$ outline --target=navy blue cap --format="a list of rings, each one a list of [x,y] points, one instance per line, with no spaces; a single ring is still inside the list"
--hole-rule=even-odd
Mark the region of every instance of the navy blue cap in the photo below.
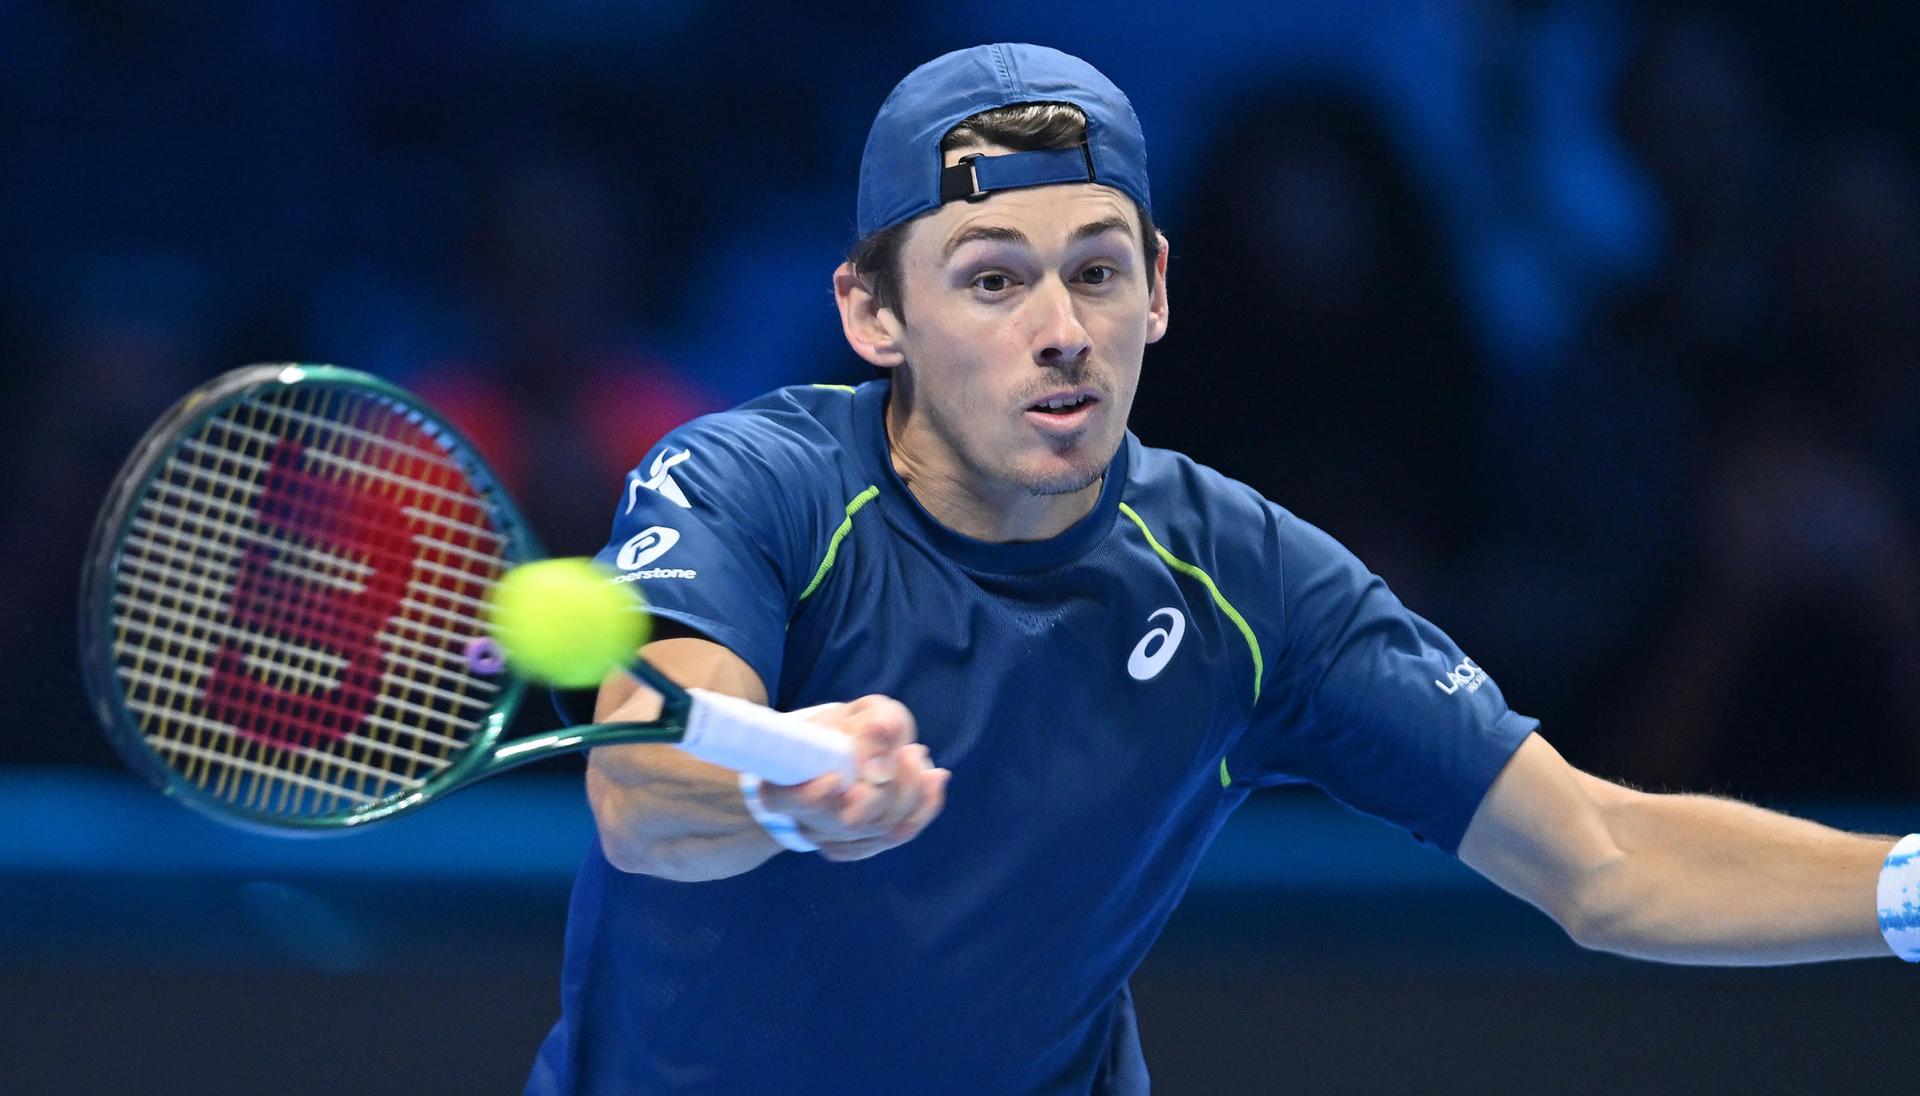
[[[893,89],[874,120],[862,158],[856,220],[861,239],[951,201],[979,197],[996,190],[1063,183],[1097,183],[1118,188],[1151,212],[1144,138],[1137,118],[1125,94],[1089,63],[1054,49],[1027,44],[993,44],[948,53],[915,69]],[[953,168],[943,168],[940,142],[959,122],[984,111],[1018,103],[1073,103],[1087,116],[1087,139],[1081,148],[977,156]]]

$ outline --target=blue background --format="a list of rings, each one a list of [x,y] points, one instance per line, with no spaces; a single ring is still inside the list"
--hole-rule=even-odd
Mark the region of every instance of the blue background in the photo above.
[[[1242,478],[1340,538],[1465,648],[1576,765],[1639,785],[1723,792],[1864,829],[1905,833],[1920,815],[1920,128],[1910,73],[1920,15],[1907,5],[1316,0],[1280,5],[689,5],[576,1],[556,4],[0,3],[0,561],[0,655],[15,669],[0,717],[0,1091],[501,1091],[515,1086],[554,1011],[565,884],[589,835],[574,762],[508,779],[374,834],[281,844],[224,832],[161,800],[115,767],[80,694],[71,609],[88,525],[115,468],[148,423],[194,383],[249,360],[331,360],[411,384],[476,437],[555,551],[597,550],[622,473],[676,422],[783,383],[864,378],[838,334],[826,276],[850,245],[858,151],[874,109],[901,74],[941,51],[992,39],[1038,40],[1088,57],[1131,94],[1149,138],[1157,218],[1172,241],[1173,330],[1149,355],[1135,430]],[[1149,1060],[1163,1091],[1799,1090],[1909,1076],[1893,1032],[1917,1014],[1911,972],[1890,963],[1742,972],[1674,970],[1579,953],[1543,918],[1399,835],[1306,794],[1258,796],[1227,831],[1137,985]]]

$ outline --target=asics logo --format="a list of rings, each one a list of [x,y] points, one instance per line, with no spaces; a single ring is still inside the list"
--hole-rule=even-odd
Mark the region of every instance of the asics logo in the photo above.
[[[1173,607],[1164,607],[1153,612],[1148,618],[1150,625],[1165,616],[1166,626],[1153,628],[1141,638],[1131,651],[1127,664],[1127,671],[1135,680],[1146,681],[1157,676],[1165,667],[1177,649],[1184,635],[1185,621],[1183,614]]]
[[[625,512],[630,513],[637,502],[639,489],[644,488],[657,492],[682,508],[690,509],[691,505],[684,493],[671,474],[672,467],[691,458],[690,450],[675,451],[663,448],[653,461],[649,469],[648,478],[643,480],[635,476],[631,483]]]
[[[617,564],[621,569],[630,571],[645,567],[662,556],[677,544],[680,534],[677,530],[662,526],[651,526],[638,533],[623,545],[616,559]]]

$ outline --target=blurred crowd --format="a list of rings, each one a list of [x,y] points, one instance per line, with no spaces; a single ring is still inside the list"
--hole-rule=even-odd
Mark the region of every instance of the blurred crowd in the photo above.
[[[1172,332],[1149,352],[1135,432],[1221,468],[1334,534],[1465,646],[1575,764],[1639,784],[1776,798],[1915,795],[1920,788],[1920,118],[1906,76],[1920,15],[1864,5],[1652,6],[1588,0],[1230,9],[1235,35],[1168,35],[1151,57],[1138,56],[1136,24],[1029,32],[1104,66],[1138,103],[1156,159],[1155,211],[1172,241]],[[830,4],[800,10],[664,5],[354,7],[292,3],[233,10],[194,4],[0,9],[0,132],[12,154],[0,174],[0,551],[17,580],[0,586],[0,656],[19,669],[5,702],[10,761],[104,760],[79,689],[72,604],[89,522],[113,472],[149,421],[198,381],[248,360],[328,360],[410,384],[477,438],[554,551],[598,549],[623,475],[672,424],[782,383],[863,379],[838,337],[826,276],[848,245],[859,142],[884,91],[915,62],[989,34]]]

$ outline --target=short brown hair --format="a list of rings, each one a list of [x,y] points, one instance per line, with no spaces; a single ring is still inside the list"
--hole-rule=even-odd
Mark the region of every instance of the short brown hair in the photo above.
[[[966,118],[946,134],[941,143],[942,153],[973,144],[993,144],[1017,151],[1075,148],[1086,138],[1086,118],[1079,107],[1065,103],[1025,103],[995,108]],[[857,242],[846,260],[867,283],[880,306],[903,316],[900,254],[911,220],[878,231]],[[1158,232],[1146,207],[1130,197],[1140,222],[1149,289],[1154,284],[1158,254]]]

